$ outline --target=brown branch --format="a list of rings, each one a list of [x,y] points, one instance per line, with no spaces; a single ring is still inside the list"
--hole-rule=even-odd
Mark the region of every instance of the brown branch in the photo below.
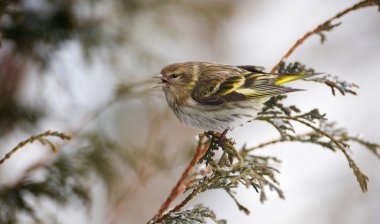
[[[177,211],[186,205],[194,196],[200,192],[201,188],[196,188],[198,189],[193,190],[184,200],[172,209],[161,217],[154,222],[156,223],[160,223],[166,219],[170,214],[176,211]]]
[[[188,165],[175,186],[166,200],[162,205],[158,212],[155,216],[154,220],[156,220],[155,223],[158,223],[165,219],[168,215],[174,211],[178,210],[186,204],[186,199],[183,201],[173,209],[164,215],[162,215],[163,213],[178,196],[183,192],[187,185],[186,184],[186,180],[194,167],[202,156],[207,150],[209,147],[209,143],[204,144],[202,143],[202,139],[200,136],[199,144],[197,148],[196,152],[193,158]],[[186,198],[189,198],[190,194],[189,196]]]
[[[0,165],[1,165],[7,160],[17,151],[21,148],[30,143],[32,143],[37,140],[41,141],[43,143],[47,142],[55,153],[56,148],[53,143],[52,144],[49,140],[45,139],[45,137],[52,136],[58,137],[62,139],[63,140],[70,140],[68,139],[72,138],[64,133],[55,131],[46,131],[46,132],[36,135],[32,136],[25,140],[20,142],[20,143],[7,153],[5,155],[1,160],[0,158]]]
[[[319,25],[314,29],[310,31],[305,34],[293,44],[293,46],[287,51],[285,55],[283,55],[280,61],[272,68],[271,73],[275,73],[279,68],[282,63],[294,52],[296,48],[303,44],[305,40],[314,34],[316,34],[320,32],[328,27],[330,27],[332,22],[337,19],[340,18],[345,15],[352,11],[357,10],[357,9],[379,4],[379,0],[364,0],[342,11],[323,23]]]

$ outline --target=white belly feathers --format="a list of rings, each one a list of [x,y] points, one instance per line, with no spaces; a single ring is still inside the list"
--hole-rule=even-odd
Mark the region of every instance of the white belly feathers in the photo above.
[[[255,118],[257,114],[262,108],[264,102],[268,100],[268,98],[264,98],[266,99],[240,101],[240,102],[227,103],[222,105],[215,106],[207,105],[202,105],[195,102],[190,102],[194,105],[190,106],[184,106],[180,108],[172,109],[180,121],[191,126],[197,127],[209,131],[222,131],[226,129],[232,129],[237,126],[239,126]]]

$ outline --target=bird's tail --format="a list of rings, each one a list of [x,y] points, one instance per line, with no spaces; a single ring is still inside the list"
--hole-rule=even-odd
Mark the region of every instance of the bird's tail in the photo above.
[[[295,74],[283,74],[279,75],[277,79],[275,80],[275,84],[277,85],[281,85],[290,82],[295,81],[300,79],[304,79],[308,77],[310,77],[316,75],[323,74],[321,73],[297,73]]]

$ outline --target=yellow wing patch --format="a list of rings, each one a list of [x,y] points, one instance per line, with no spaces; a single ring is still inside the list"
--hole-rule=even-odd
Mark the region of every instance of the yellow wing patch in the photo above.
[[[244,88],[240,88],[236,90],[235,91],[242,94],[243,94],[247,96],[250,96],[255,95],[256,91],[254,89]]]
[[[297,80],[306,78],[320,73],[306,74],[308,73],[298,73],[296,74],[287,74],[279,75],[275,82],[275,84],[280,85]]]
[[[244,95],[246,99],[252,99],[256,98],[272,96],[295,91],[299,91],[299,89],[295,89],[288,87],[276,85],[254,85],[249,88],[239,88],[234,91],[237,93],[239,93]]]
[[[232,76],[219,85],[219,89],[217,90],[216,94],[225,95],[234,91],[240,87],[245,83],[245,78],[241,76]]]

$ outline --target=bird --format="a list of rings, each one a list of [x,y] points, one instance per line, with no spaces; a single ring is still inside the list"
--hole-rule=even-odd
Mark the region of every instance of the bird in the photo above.
[[[182,123],[208,131],[217,132],[222,132],[222,138],[232,129],[256,118],[258,114],[262,109],[267,101],[273,96],[303,90],[284,86],[283,84],[297,80],[306,78],[315,74],[310,74],[303,72],[292,74],[274,74],[265,72],[263,67],[250,65],[238,66],[207,62],[184,62],[171,64],[165,67],[161,70],[160,74],[154,77],[160,79],[155,87],[161,87],[165,95],[167,103],[176,116]]]

